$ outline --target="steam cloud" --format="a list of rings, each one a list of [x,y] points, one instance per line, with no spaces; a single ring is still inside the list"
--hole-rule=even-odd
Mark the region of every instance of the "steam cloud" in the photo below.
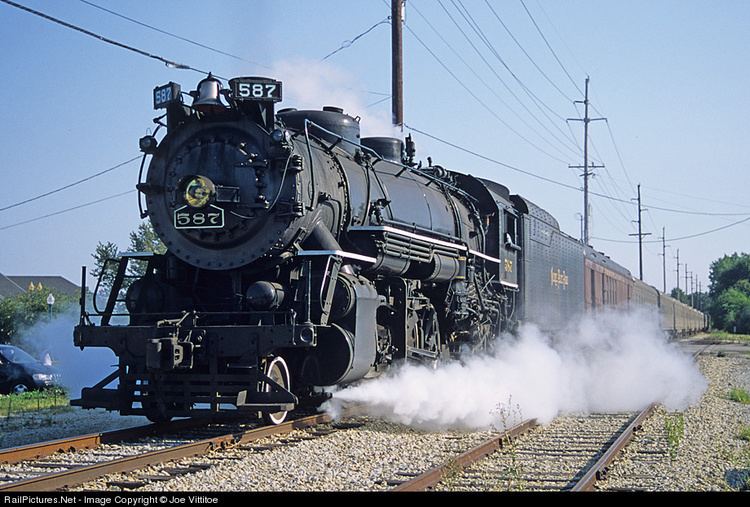
[[[365,87],[349,72],[331,63],[299,58],[276,62],[272,67],[271,74],[283,82],[285,107],[293,106],[299,109],[319,109],[326,105],[342,107],[345,113],[355,117],[362,116],[361,126],[362,136],[381,136],[402,137],[402,133],[391,124],[390,112],[384,113],[382,108],[376,110],[367,106]],[[373,103],[384,97],[374,94],[369,101]]]
[[[659,327],[659,315],[642,311],[628,313],[610,312],[584,317],[553,338],[532,325],[522,326],[517,337],[505,335],[498,340],[499,345],[492,355],[474,355],[440,365],[434,369],[422,365],[406,364],[376,380],[364,381],[336,392],[324,408],[336,417],[344,406],[356,404],[360,411],[395,422],[430,429],[458,428],[463,429],[505,428],[527,418],[535,418],[544,425],[560,414],[639,410],[654,402],[659,402],[671,410],[683,409],[699,400],[707,385],[690,355],[668,342]]]
[[[114,370],[113,366],[117,364],[117,359],[112,351],[106,348],[87,348],[83,350],[73,345],[73,329],[78,324],[79,314],[77,308],[56,316],[51,321],[43,320],[22,333],[19,342],[20,347],[24,349],[39,360],[48,352],[53,362],[53,366],[61,375],[63,385],[67,388],[71,398],[78,398],[82,388],[92,386]]]

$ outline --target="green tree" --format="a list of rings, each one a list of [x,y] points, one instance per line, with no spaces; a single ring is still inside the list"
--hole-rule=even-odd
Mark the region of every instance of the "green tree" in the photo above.
[[[91,273],[94,277],[99,278],[101,275],[100,284],[100,289],[107,293],[110,291],[115,277],[115,272],[112,268],[112,264],[105,266],[106,260],[117,258],[119,250],[116,244],[109,242],[104,243],[98,242],[95,251],[92,255],[94,259],[95,266]]]
[[[150,221],[144,221],[138,226],[137,230],[130,233],[130,247],[129,251],[136,252],[150,252],[158,254],[162,254],[166,252],[166,247],[154,231]]]
[[[116,274],[117,263],[110,263],[105,266],[107,259],[117,259],[120,250],[116,244],[111,242],[99,242],[93,255],[95,265],[91,275],[99,277],[101,273],[100,294],[109,294],[112,288]],[[162,254],[166,252],[166,247],[155,233],[150,221],[143,221],[136,230],[130,233],[130,245],[127,252],[148,252]],[[129,275],[138,276],[145,274],[146,262],[135,260],[130,263],[128,273]],[[126,290],[133,279],[127,278],[123,281],[122,291]]]
[[[133,252],[148,252],[158,254],[162,254],[166,252],[167,248],[155,232],[150,221],[144,221],[138,226],[137,230],[130,233],[130,246],[128,251]],[[130,275],[141,276],[145,274],[147,263],[143,261],[135,261],[130,263],[129,272]]]
[[[713,295],[718,295],[742,281],[746,281],[750,284],[750,254],[743,253],[739,254],[735,253],[730,256],[725,255],[711,264],[709,278],[711,283],[710,290]]]
[[[40,286],[37,288],[18,295],[0,300],[0,343],[12,343],[22,332],[48,316],[49,308],[46,300],[51,293],[54,297],[56,302],[51,308],[53,316],[66,311],[73,305],[77,303],[77,297],[65,294],[53,289]]]
[[[671,297],[683,303],[687,303],[688,299],[689,299],[682,289],[677,288],[673,288],[671,292]]]
[[[711,316],[716,327],[732,332],[750,333],[750,254],[743,253],[739,254],[735,253],[730,256],[726,255],[711,264],[709,278],[711,282],[710,291],[711,300],[710,309]]]

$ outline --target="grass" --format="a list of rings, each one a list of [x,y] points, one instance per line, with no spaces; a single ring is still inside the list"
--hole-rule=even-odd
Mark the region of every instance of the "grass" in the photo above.
[[[36,391],[30,391],[20,394],[0,395],[0,417],[8,417],[14,414],[23,413],[58,407],[67,407],[69,403],[69,399],[67,394],[62,388],[54,388]]]
[[[727,396],[729,400],[737,402],[743,404],[750,404],[750,395],[745,389],[739,388],[732,388],[729,392]]]
[[[746,342],[750,343],[750,335],[746,334],[733,334],[728,332],[720,331],[716,331],[711,333],[710,338],[717,341],[728,342]]]
[[[745,426],[740,429],[738,436],[738,437],[743,440],[750,441],[750,426]]]

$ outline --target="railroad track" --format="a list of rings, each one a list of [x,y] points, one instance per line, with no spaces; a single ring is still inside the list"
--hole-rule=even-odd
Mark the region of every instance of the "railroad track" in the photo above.
[[[528,489],[574,490],[591,489],[595,481],[604,477],[609,464],[655,407],[638,414],[613,414],[559,418],[546,428],[541,428],[533,421],[526,421],[462,454],[452,456],[446,464],[423,473],[400,470],[389,484],[395,486],[394,491],[437,489],[455,490]],[[184,437],[169,440],[159,436],[160,449],[153,450],[154,441],[149,443],[147,453],[136,444],[121,450],[107,450],[97,462],[71,463],[65,458],[71,450],[105,448],[114,442],[134,439],[132,431],[140,436],[163,435],[164,428],[154,425],[33,445],[0,452],[0,463],[19,463],[28,471],[15,473],[7,466],[0,466],[0,491],[46,491],[71,488],[97,481],[99,486],[133,489],[207,469],[224,459],[239,459],[228,453],[208,453],[222,449],[259,451],[251,443],[259,439],[303,429],[308,431],[293,437],[297,441],[330,434],[331,430],[309,431],[316,426],[332,422],[325,414],[300,419],[278,426],[225,431],[208,436],[200,438],[200,428],[189,429],[192,421],[178,421],[185,426],[182,431],[194,431],[188,443]],[[191,457],[178,467],[163,464]],[[572,436],[578,439],[574,445],[562,444]],[[530,432],[534,434],[521,440],[520,435]],[[564,447],[571,447],[571,453],[560,452]],[[283,440],[270,446],[286,445]]]
[[[535,420],[526,420],[491,439],[447,462],[396,486],[393,491],[456,490],[473,490],[477,491],[522,489],[527,490],[592,491],[597,481],[605,479],[608,468],[656,408],[655,403],[637,413],[621,414],[595,414],[578,417],[569,416],[559,417],[546,428],[540,428]],[[711,346],[707,345],[692,353],[695,359]],[[527,433],[535,433],[524,440],[518,438]]]
[[[241,446],[259,439],[331,422],[331,418],[325,414],[299,418],[277,426],[267,426],[244,429],[236,427],[229,431],[224,426],[224,431],[207,437],[193,426],[194,433],[170,440],[160,436],[156,445],[162,448],[153,450],[155,442],[136,442],[113,449],[108,448],[107,442],[122,442],[134,435],[160,434],[155,426],[141,427],[134,433],[128,433],[124,430],[98,435],[89,435],[7,450],[0,454],[0,460],[6,464],[0,468],[0,492],[19,491],[50,491],[74,487],[111,474],[130,472],[151,466],[185,458],[204,455],[216,450]],[[94,448],[104,452],[81,463],[80,456],[75,458],[67,451]],[[174,470],[172,475],[193,472],[207,468],[210,464],[196,464],[181,470]],[[138,484],[112,484],[123,489],[138,486]],[[146,477],[141,482],[160,480],[159,477]],[[186,430],[192,423],[183,423],[182,430]],[[212,431],[204,427],[203,433]],[[54,454],[62,450],[64,454]]]
[[[601,414],[581,416],[560,416],[549,425],[541,428],[534,420],[527,420],[453,460],[397,487],[395,491],[413,491],[429,489],[444,491],[573,490],[596,460],[607,453],[613,443],[624,433],[636,417],[632,414]]]
[[[89,449],[95,449],[103,445],[117,443],[129,440],[134,440],[151,436],[198,428],[207,423],[192,419],[184,419],[168,423],[144,425],[101,433],[94,433],[47,441],[4,449],[0,449],[0,465],[14,464],[29,460],[38,460],[62,452],[72,452]]]

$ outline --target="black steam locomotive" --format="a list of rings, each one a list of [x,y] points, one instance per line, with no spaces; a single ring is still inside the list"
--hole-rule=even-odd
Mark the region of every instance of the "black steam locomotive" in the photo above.
[[[560,232],[550,214],[500,184],[414,161],[415,151],[412,139],[360,138],[359,120],[332,106],[319,111],[287,109],[273,111],[282,94],[282,82],[264,78],[234,78],[226,91],[210,74],[188,95],[174,82],[154,89],[154,106],[167,112],[156,121],[168,131],[160,142],[152,135],[140,139],[141,149],[151,160],[145,180],[139,182],[141,210],[168,249],[165,254],[129,253],[114,261],[116,275],[98,326],[84,308],[74,341],[80,347],[110,347],[119,358],[118,369],[73,402],[87,408],[100,407],[163,421],[172,417],[260,412],[271,423],[280,423],[295,406],[322,399],[324,387],[349,383],[376,374],[398,359],[432,362],[464,352],[490,349],[496,336],[525,318],[552,328],[584,308],[584,247]],[[115,325],[113,319],[121,306],[127,307],[127,325]],[[146,264],[134,280],[132,265]],[[182,101],[183,95],[193,96],[190,107]]]

